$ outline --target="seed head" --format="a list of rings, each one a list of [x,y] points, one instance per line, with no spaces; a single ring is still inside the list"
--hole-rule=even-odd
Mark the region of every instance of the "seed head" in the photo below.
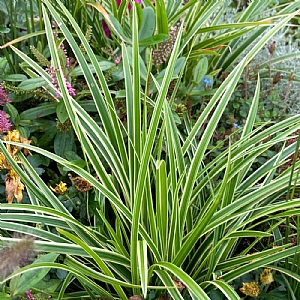
[[[0,278],[4,278],[11,274],[16,269],[19,267],[23,267],[29,264],[33,261],[33,256],[34,252],[33,247],[33,240],[29,238],[25,238],[9,247],[6,247],[0,250],[0,258],[1,256],[0,265]]]

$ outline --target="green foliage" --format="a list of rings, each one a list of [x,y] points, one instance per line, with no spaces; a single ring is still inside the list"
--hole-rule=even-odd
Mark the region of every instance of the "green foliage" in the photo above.
[[[16,127],[25,130],[34,143],[25,146],[34,154],[32,158],[19,154],[17,163],[10,155],[5,145],[15,143],[7,141],[0,144],[1,150],[26,187],[28,203],[16,204],[1,204],[1,228],[6,234],[0,240],[10,242],[9,231],[25,232],[37,237],[35,250],[50,253],[41,257],[51,258],[28,265],[8,276],[14,290],[21,293],[30,286],[34,288],[50,269],[57,275],[49,281],[56,288],[50,292],[57,300],[81,297],[115,299],[126,299],[134,294],[153,299],[170,294],[173,299],[240,299],[240,284],[256,277],[263,267],[273,268],[274,276],[282,273],[299,282],[298,270],[290,267],[299,251],[297,244],[281,236],[280,226],[286,219],[299,215],[300,201],[292,189],[299,184],[299,161],[280,173],[280,168],[298,148],[295,142],[285,145],[300,128],[299,116],[291,116],[270,123],[282,113],[275,89],[267,97],[269,102],[262,102],[260,74],[254,73],[255,88],[254,95],[248,96],[241,94],[242,78],[254,57],[299,11],[300,3],[290,3],[271,19],[257,20],[257,13],[269,5],[269,1],[254,1],[239,15],[236,23],[219,25],[215,21],[229,1],[214,2],[190,1],[182,7],[179,2],[147,1],[141,6],[135,2],[130,11],[125,0],[118,8],[115,2],[103,1],[102,5],[94,3],[87,10],[83,1],[53,1],[44,0],[41,9],[47,43],[29,55],[10,44],[10,50],[22,60],[21,68],[23,72],[10,79],[19,85],[5,83],[7,88],[19,95],[8,109]],[[277,280],[270,289],[262,289],[261,300],[290,283],[288,279]],[[162,63],[152,62],[153,54],[162,44],[166,46]],[[248,33],[247,41],[251,43],[246,54],[240,39]],[[105,37],[99,12],[109,28],[111,36]],[[87,26],[94,22],[93,38]],[[27,99],[38,100],[28,107]],[[54,253],[61,253],[60,260],[56,261]],[[58,287],[58,279],[64,279],[63,285]]]
[[[20,299],[22,295],[28,299],[28,295],[30,295],[32,291],[31,288],[36,286],[35,293],[35,297],[36,299],[41,292],[42,291],[46,293],[54,292],[57,287],[61,284],[61,280],[57,279],[52,279],[46,283],[45,275],[49,272],[50,268],[45,268],[41,269],[35,270],[34,269],[28,272],[14,276],[10,282],[8,287],[4,286],[3,288],[3,292],[1,296],[3,298]],[[23,247],[32,247],[33,242],[25,238],[20,242],[12,245],[2,250],[1,255],[2,259],[8,264],[10,259],[14,259],[16,264],[20,263],[19,267],[21,267],[24,260],[20,261],[20,257],[26,255],[29,250]],[[48,253],[37,258],[32,262],[32,266],[39,263],[52,262],[59,256],[55,253]],[[5,271],[3,265],[3,260],[1,266],[1,271]],[[45,298],[42,297],[41,299],[49,299],[45,293]],[[6,266],[6,269],[9,269],[9,266]],[[30,248],[29,251],[33,251]]]

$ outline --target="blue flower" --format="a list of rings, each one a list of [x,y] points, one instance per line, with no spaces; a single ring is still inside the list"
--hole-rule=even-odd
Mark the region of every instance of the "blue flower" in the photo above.
[[[206,85],[213,85],[214,82],[213,81],[208,79],[205,77],[204,76],[203,80]]]

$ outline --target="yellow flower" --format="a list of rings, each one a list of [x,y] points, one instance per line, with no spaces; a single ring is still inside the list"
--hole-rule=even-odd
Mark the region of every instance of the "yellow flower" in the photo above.
[[[267,285],[273,282],[274,280],[273,275],[271,271],[271,269],[267,268],[266,269],[265,268],[261,274],[260,273],[260,278],[261,282],[265,285]]]
[[[6,199],[8,203],[12,203],[14,197],[16,199],[18,203],[22,201],[23,197],[23,192],[24,186],[21,181],[21,179],[13,169],[2,152],[0,152],[0,169],[5,169],[10,171],[6,176],[5,182],[6,190]],[[4,140],[10,142],[16,142],[28,145],[32,142],[26,139],[21,136],[19,130],[11,130],[13,131],[8,131],[6,136],[2,136]],[[29,150],[18,146],[7,144],[6,145],[7,150],[11,156],[16,162],[16,163],[20,163],[17,158],[16,153],[22,149],[25,155],[30,154]]]
[[[12,131],[8,131],[8,134],[2,138],[6,141],[16,142],[26,144],[24,145],[28,144],[28,146],[31,142],[31,140],[28,140],[20,135],[20,133],[18,130],[14,130]],[[23,148],[21,147],[7,144],[7,149],[8,151],[14,159],[17,152]],[[25,148],[23,151],[25,155],[30,154],[31,154],[29,150]]]
[[[55,188],[52,188],[50,185],[51,190],[60,195],[63,195],[67,190],[66,183],[63,183],[61,180],[59,184],[58,185],[57,183]]]
[[[240,289],[241,292],[248,296],[255,297],[257,297],[259,295],[260,291],[259,292],[258,282],[249,282],[247,283],[243,283],[243,287],[241,288]]]
[[[6,199],[9,204],[11,204],[13,200],[14,196],[15,197],[18,203],[22,201],[23,196],[22,192],[24,188],[24,186],[21,182],[21,178],[19,177],[15,171],[16,170],[11,169],[11,170],[6,176],[5,182],[6,190]]]

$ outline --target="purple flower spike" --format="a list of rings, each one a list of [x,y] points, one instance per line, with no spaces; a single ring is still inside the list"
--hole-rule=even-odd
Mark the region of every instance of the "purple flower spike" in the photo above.
[[[27,299],[28,300],[35,300],[34,296],[31,294],[32,290],[28,290],[24,293],[26,293]]]
[[[0,111],[0,133],[1,133],[9,131],[12,125],[9,121],[7,115],[4,111]]]
[[[53,86],[57,89],[56,93],[56,97],[59,98],[61,97],[60,90],[57,79],[56,75],[56,71],[54,67],[51,66],[51,67],[47,69],[47,71],[50,76],[51,77]],[[64,76],[64,81],[65,81],[68,92],[70,96],[76,96],[76,91],[72,86],[70,82],[69,83],[65,77]]]
[[[0,105],[2,106],[6,104],[6,103],[10,103],[11,101],[8,97],[6,92],[5,91],[2,87],[1,85],[0,87]]]
[[[70,96],[76,96],[76,92],[74,88],[72,86],[70,82],[66,81],[66,78],[65,80],[67,89]]]
[[[117,56],[115,60],[115,63],[118,67],[119,62],[120,64],[121,59],[122,58]]]

